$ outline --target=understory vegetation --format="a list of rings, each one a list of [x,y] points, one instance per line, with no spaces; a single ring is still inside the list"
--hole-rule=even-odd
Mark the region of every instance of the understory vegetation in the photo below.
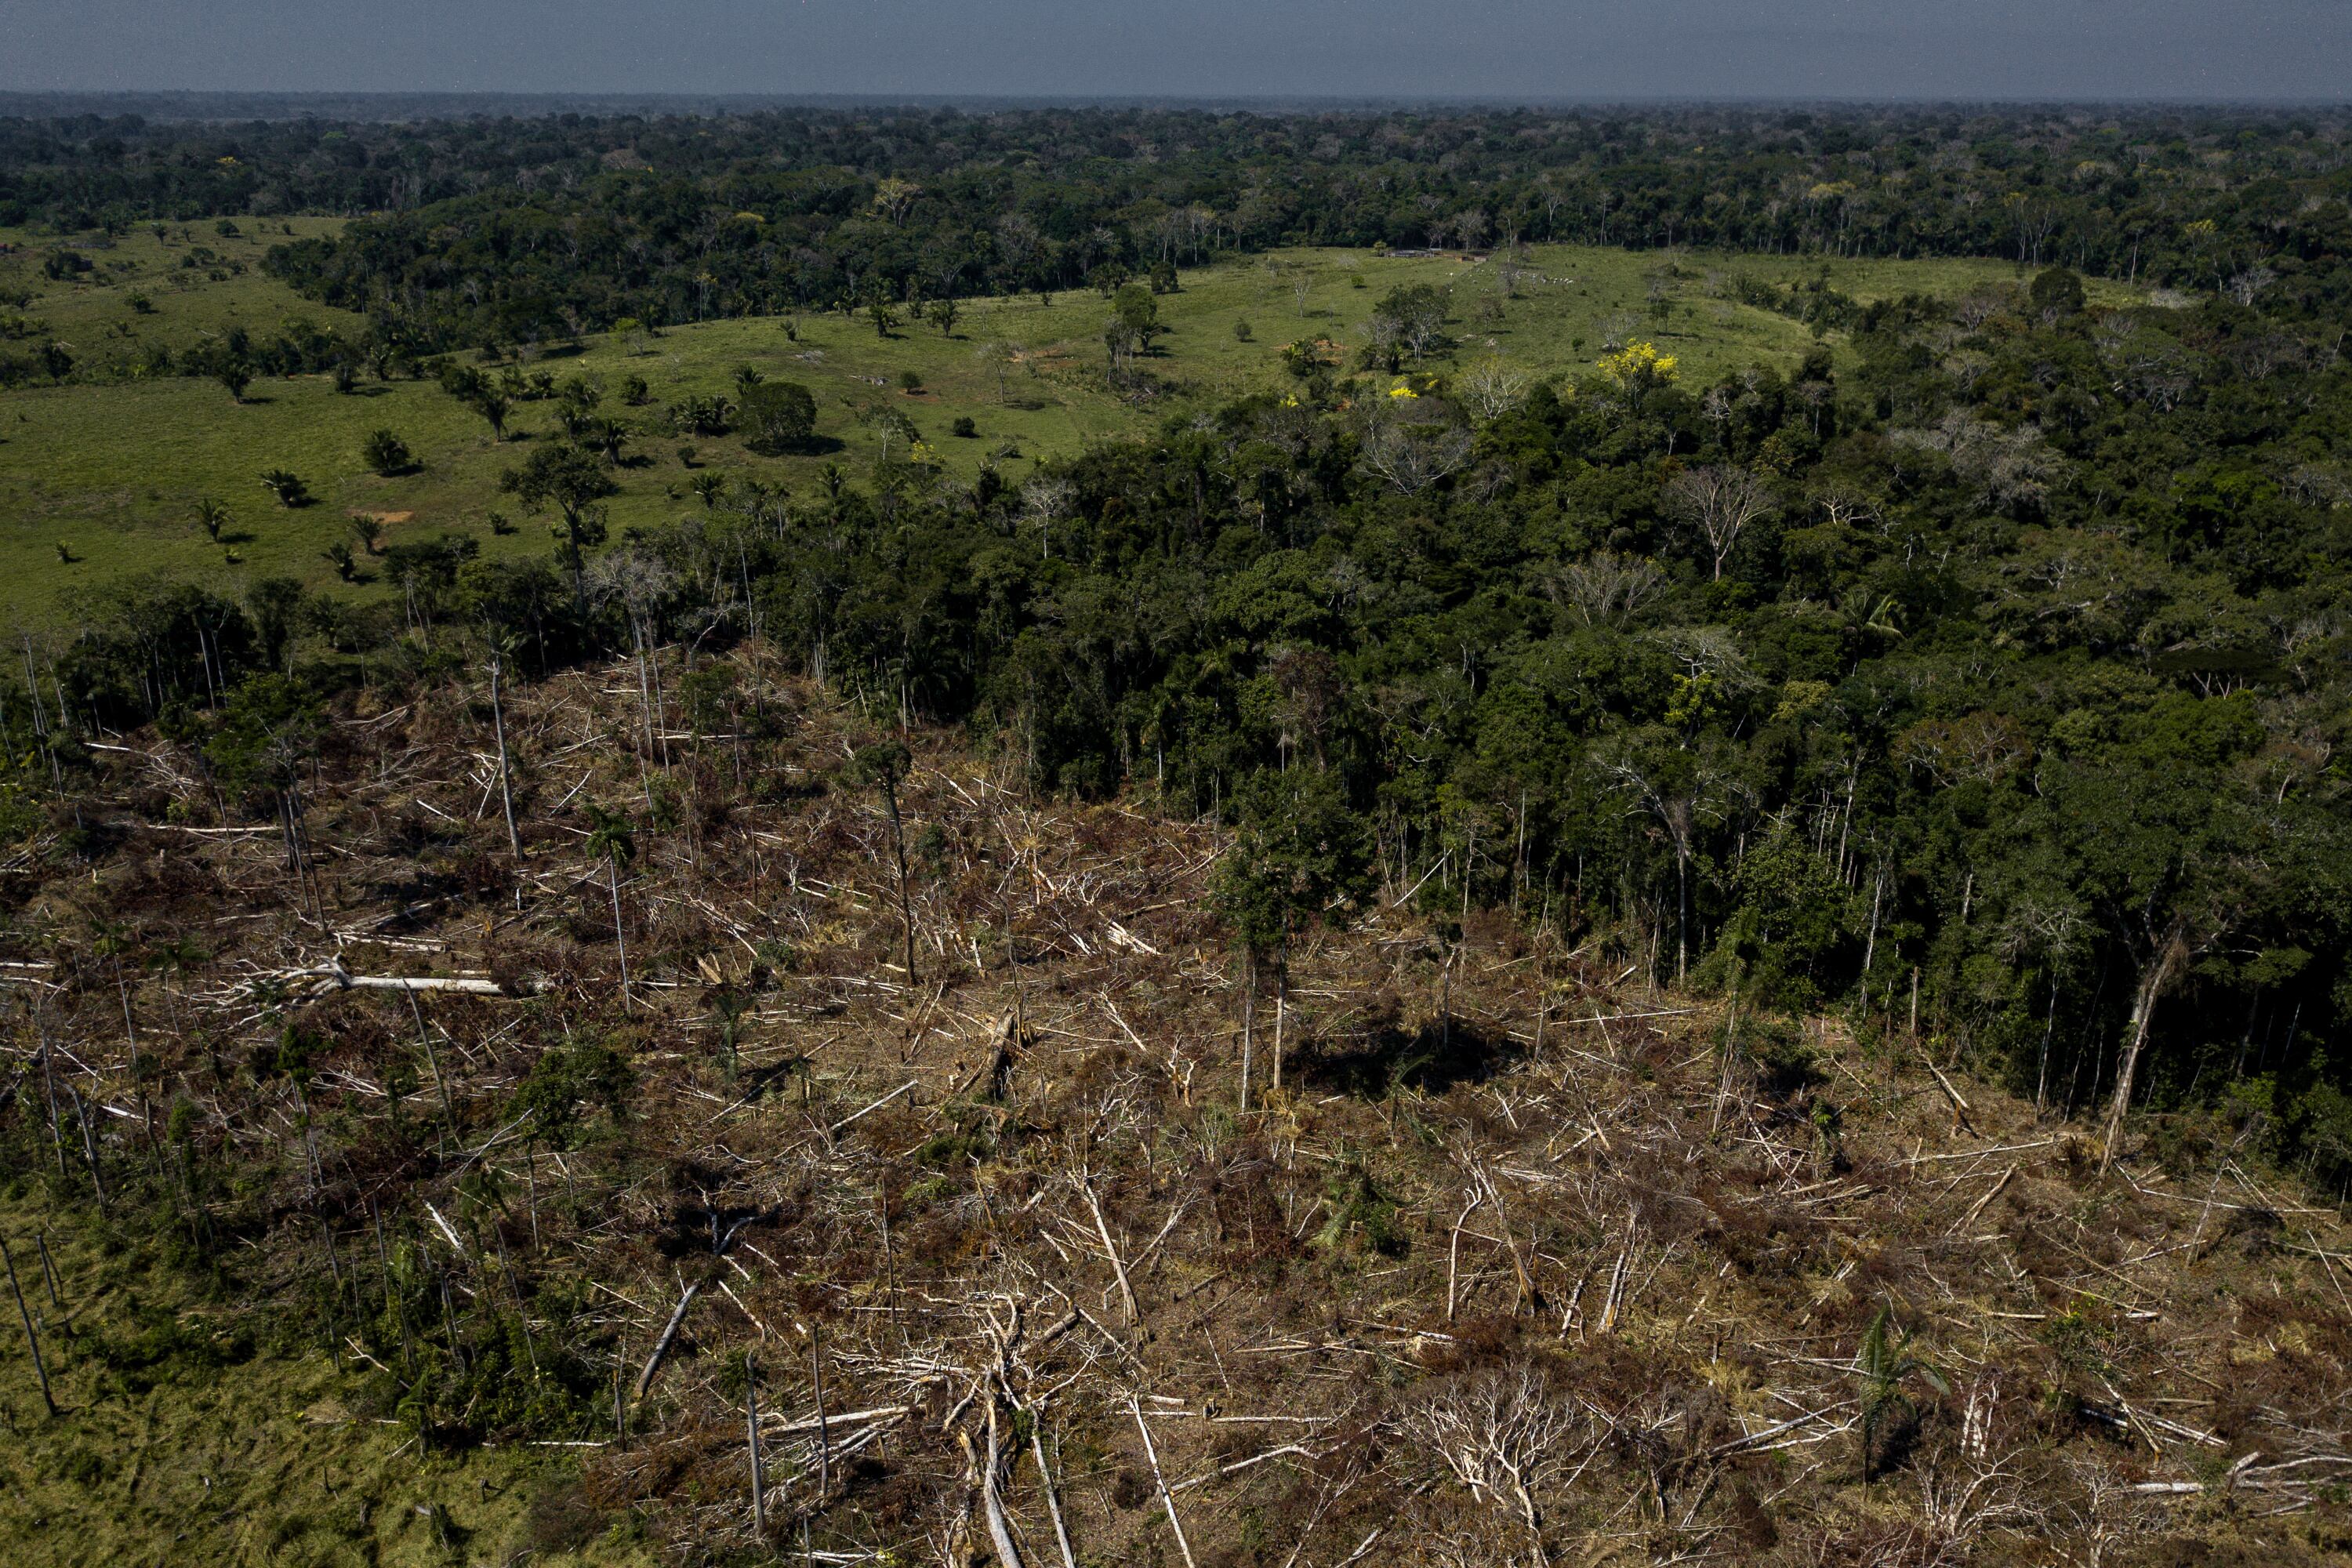
[[[250,1366],[324,1389],[402,1530],[322,1505],[268,1550],[370,1553],[1037,1563],[1991,1562],[2138,1562],[2185,1536],[2217,1561],[2322,1561],[2344,1550],[2352,951],[2352,437],[2341,126],[2313,119],[1691,113],[1623,121],[1522,117],[830,116],[385,128],[254,127],[225,194],[180,174],[220,129],[8,127],[0,216],[58,224],[376,203],[403,209],[292,237],[266,264],[341,321],[281,376],[372,378],[467,432],[488,538],[353,508],[324,574],[106,575],[0,681],[3,1206],[26,1329],[0,1374],[49,1486],[103,1499],[124,1461],[68,1424]],[[943,455],[923,359],[847,397],[802,359],[659,389],[580,336],[755,330],[713,319],[815,306],[884,345],[1010,309],[1005,290],[1069,289],[1119,435],[1036,455]],[[1336,262],[1216,335],[1249,371],[1185,381],[1169,327],[1206,250],[1454,241],[1397,275]],[[1654,245],[1643,306],[1532,353],[1549,275],[1538,237]],[[358,407],[344,423],[356,483],[395,485],[457,462],[433,426]],[[155,374],[0,396],[121,395],[199,374],[241,408],[257,339],[173,348]],[[1819,269],[2015,247],[2017,262],[1867,289]],[[301,514],[316,475],[258,464],[241,506]],[[1754,358],[1677,341],[1708,317],[1788,330]],[[1805,253],[1801,268],[1690,253],[1684,241]],[[987,214],[1032,214],[1024,271]],[[677,450],[667,494],[642,474],[656,440]]]

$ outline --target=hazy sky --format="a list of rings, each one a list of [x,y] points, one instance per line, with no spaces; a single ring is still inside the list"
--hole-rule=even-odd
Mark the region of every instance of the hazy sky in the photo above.
[[[1101,95],[1427,96],[1512,100],[1636,97],[2138,97],[2343,99],[2352,92],[2352,0],[0,0],[0,89],[184,89]]]

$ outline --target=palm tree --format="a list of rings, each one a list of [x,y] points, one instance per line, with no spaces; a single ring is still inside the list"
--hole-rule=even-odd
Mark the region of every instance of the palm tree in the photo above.
[[[205,498],[197,502],[194,510],[195,519],[213,542],[219,542],[222,531],[230,520],[230,514],[225,504],[215,499]]]
[[[592,804],[586,808],[593,827],[586,845],[592,854],[603,854],[609,861],[611,895],[625,1006],[630,1004],[630,987],[618,887],[619,869],[625,862],[633,861],[635,852],[633,824],[625,813],[612,813]]]
[[[721,987],[711,995],[712,1020],[718,1030],[722,1055],[722,1069],[728,1082],[732,1083],[737,1078],[740,1065],[739,1038],[743,1021],[751,1011],[750,1001],[731,987]]]
[[[465,401],[490,425],[495,441],[504,441],[506,435],[506,422],[512,402],[506,392],[485,383],[469,394]]]
[[[1910,1352],[1910,1336],[1897,1337],[1893,1330],[1891,1308],[1883,1304],[1867,1325],[1857,1353],[1856,1373],[1860,1387],[1860,1428],[1862,1469],[1865,1481],[1873,1478],[1877,1468],[1880,1436],[1897,1420],[1915,1412],[1916,1405],[1903,1385],[1916,1376],[1941,1394],[1949,1394],[1949,1383],[1937,1368]]]
[[[273,468],[261,475],[261,481],[276,499],[280,506],[291,510],[309,504],[310,497],[305,481],[290,471],[281,468]]]

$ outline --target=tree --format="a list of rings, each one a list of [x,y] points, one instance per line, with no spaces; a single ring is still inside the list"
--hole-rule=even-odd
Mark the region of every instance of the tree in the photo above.
[[[1564,563],[1549,574],[1546,586],[1553,597],[1573,610],[1586,626],[1606,626],[1632,618],[1666,585],[1666,576],[1649,559],[1601,551],[1581,561]]]
[[[487,665],[498,764],[498,779],[504,822],[509,836],[510,851],[519,860],[525,855],[518,827],[511,785],[511,763],[503,721],[502,685],[506,666],[513,652],[514,641],[510,629],[493,624],[486,629]]]
[[[889,822],[897,874],[897,885],[904,933],[904,958],[908,984],[916,984],[915,930],[911,913],[908,869],[898,799],[898,786],[911,766],[911,756],[902,743],[884,741],[860,749],[852,758],[849,773],[853,782],[877,788],[882,797]]]
[[[652,666],[657,646],[660,619],[678,586],[677,576],[656,552],[634,544],[601,558],[593,574],[593,590],[599,605],[617,601],[623,607],[631,633],[639,678],[642,724],[640,770],[649,814],[657,810],[646,762],[658,753],[667,768],[666,725],[657,715],[656,679]]]
[[[591,803],[586,808],[592,829],[585,845],[589,854],[607,858],[610,876],[610,887],[624,1006],[631,1005],[630,977],[627,965],[624,923],[618,889],[621,866],[633,861],[636,851],[634,824],[625,813],[611,812]]]
[[[1603,1440],[1580,1403],[1555,1391],[1539,1373],[1522,1364],[1457,1376],[1405,1412],[1401,1426],[1414,1445],[1438,1459],[1454,1480],[1477,1502],[1525,1531],[1528,1541],[1528,1562],[1534,1568],[1548,1568],[1544,1520],[1538,1498],[1580,1475]]]
[[[2070,851],[2072,880],[2131,964],[2134,981],[2105,1117],[2104,1162],[2113,1160],[2142,1076],[2160,1003],[2234,931],[2272,921],[2302,935],[2316,911],[2291,915],[2299,884],[2317,868],[2344,866],[2343,828],[2324,807],[2308,805],[2290,792],[2254,794],[2220,765],[2231,751],[2252,748],[2259,731],[2236,702],[2189,703],[2177,700],[2151,710],[2111,751],[2045,765],[2032,825]]]
[[[453,360],[444,362],[438,378],[443,389],[483,417],[492,429],[494,440],[505,439],[507,416],[511,406],[511,395],[500,383],[482,374],[478,370]]]
[[[625,1114],[628,1092],[635,1086],[635,1074],[623,1055],[605,1040],[587,1037],[553,1047],[541,1054],[506,1107],[510,1119],[528,1121],[530,1140],[560,1150],[574,1146],[578,1137],[579,1109],[583,1104],[599,1107],[616,1121]]]
[[[1381,408],[1366,421],[1359,451],[1365,467],[1404,495],[1415,495],[1467,466],[1475,451],[1474,438],[1467,429],[1433,422],[1418,422],[1393,408]]]
[[[943,337],[952,337],[954,327],[961,312],[958,303],[952,297],[942,296],[929,302],[926,309],[926,316],[940,331]]]
[[[917,198],[921,195],[922,186],[897,176],[886,176],[877,183],[872,204],[873,209],[883,216],[895,226],[899,226]]]
[[[598,416],[585,421],[577,432],[577,437],[581,444],[598,453],[607,464],[616,466],[621,462],[623,450],[632,437],[631,427],[620,421],[607,416]]]
[[[1690,875],[1697,852],[1697,837],[1702,827],[1721,816],[1720,795],[1724,769],[1718,761],[1679,742],[1662,728],[1653,725],[1622,742],[1602,765],[1603,775],[1637,800],[1637,810],[1647,814],[1665,836],[1674,857],[1676,884],[1675,978],[1678,984],[1687,973],[1689,958]]]
[[[572,376],[563,384],[558,398],[558,416],[567,434],[579,439],[604,396],[602,382],[592,375]]]
[[[1526,395],[1532,380],[1527,373],[1496,357],[1490,356],[1477,362],[1458,379],[1457,386],[1462,398],[1482,419],[1490,422],[1517,406]]]
[[[135,946],[137,932],[126,923],[92,916],[88,918],[93,954],[109,959],[116,983],[125,1027],[130,1073],[134,1079],[140,1076],[138,1047],[132,1009],[121,956]]]
[[[1248,1110],[1253,1068],[1255,1000],[1261,970],[1270,964],[1276,977],[1276,1030],[1273,1086],[1280,1089],[1282,1017],[1286,994],[1286,958],[1294,939],[1315,925],[1343,925],[1346,903],[1369,889],[1370,847],[1361,819],[1347,800],[1336,773],[1317,766],[1255,773],[1236,793],[1239,827],[1215,874],[1211,899],[1244,955],[1244,1037],[1240,1107]]]
[[[362,458],[373,471],[381,477],[391,477],[408,471],[414,465],[413,454],[405,443],[391,429],[378,428],[367,437],[362,447]]]
[[[1897,1337],[1893,1330],[1891,1308],[1882,1305],[1867,1325],[1857,1351],[1855,1372],[1859,1391],[1859,1436],[1864,1479],[1870,1480],[1885,1459],[1882,1444],[1896,1423],[1913,1414],[1915,1406],[1905,1385],[1915,1378],[1926,1383],[1941,1394],[1949,1394],[1949,1384],[1940,1371],[1911,1352],[1909,1337]]]
[[[1121,285],[1113,298],[1114,315],[1139,351],[1147,353],[1150,352],[1152,340],[1167,330],[1160,321],[1158,301],[1147,286],[1129,281]]]
[[[1121,319],[1115,315],[1106,324],[1103,338],[1110,368],[1116,374],[1130,360],[1137,350],[1137,341],[1131,328]]]
[[[266,667],[285,671],[289,669],[299,613],[304,603],[304,588],[299,580],[286,576],[268,576],[253,583],[247,595],[247,611],[260,642],[261,660]]]
[[[230,394],[233,402],[242,404],[246,391],[254,378],[254,366],[247,353],[241,349],[224,342],[215,342],[207,344],[194,358],[204,373],[214,378]]]
[[[1069,479],[1059,478],[1039,478],[1029,481],[1022,489],[1022,516],[1037,526],[1041,539],[1041,554],[1048,559],[1051,555],[1051,530],[1055,522],[1068,514],[1076,502],[1076,488]]]
[[[1673,384],[1678,374],[1678,357],[1660,353],[1654,344],[1644,342],[1627,342],[1621,350],[1604,355],[1598,364],[1603,375],[1617,386],[1628,406],[1638,410],[1653,390]],[[1631,319],[1626,317],[1618,325],[1631,327]],[[1612,328],[1609,335],[1619,335]]]
[[[2052,321],[2082,313],[2085,306],[2085,296],[2080,277],[2065,267],[2054,266],[2044,269],[2035,276],[2029,288],[2029,302],[2036,312]]]
[[[168,1008],[173,1017],[175,1032],[178,1026],[173,984],[175,981],[184,985],[187,972],[210,958],[209,952],[190,938],[162,938],[149,946],[144,962],[149,969],[162,977]]]
[[[1383,297],[1375,309],[1375,321],[1383,322],[1397,342],[1404,346],[1417,362],[1444,341],[1444,328],[1450,303],[1445,291],[1432,284],[1401,286]]]
[[[301,782],[302,765],[312,754],[324,722],[323,706],[308,684],[279,673],[249,676],[231,692],[203,749],[217,780],[230,790],[265,792],[273,802],[281,830],[289,871],[304,877],[310,865]],[[310,889],[315,913],[318,890]]]
[[[225,504],[215,499],[205,498],[197,502],[194,511],[195,519],[212,542],[219,543],[224,527],[231,521],[231,515]]]
[[[298,509],[309,504],[311,499],[304,480],[290,471],[283,468],[273,468],[261,474],[261,481],[281,507],[290,510]]]
[[[762,455],[776,456],[806,448],[815,433],[816,405],[812,393],[799,383],[769,380],[743,390],[740,399],[740,414],[748,431],[746,445]]]
[[[867,405],[859,411],[860,422],[875,434],[878,443],[877,465],[886,468],[890,461],[894,446],[902,444],[910,449],[919,438],[919,434],[913,423],[903,412],[884,403],[877,402]]]
[[[589,511],[594,502],[619,490],[603,462],[593,453],[572,443],[537,445],[520,468],[508,468],[500,478],[500,491],[513,494],[535,515],[552,506],[561,517],[562,555],[574,584],[576,601],[585,608],[584,551],[602,541],[603,523]]]
[[[727,397],[690,395],[668,406],[665,413],[674,433],[703,436],[718,436],[727,433],[735,406]]]
[[[1688,468],[1673,476],[1664,488],[1661,502],[1668,515],[1697,531],[1707,549],[1714,580],[1720,581],[1726,561],[1744,531],[1755,521],[1769,514],[1776,506],[1769,486],[1750,469],[1727,464]]]
[[[729,985],[720,985],[711,993],[711,1021],[719,1037],[723,1079],[730,1084],[736,1081],[740,1068],[739,1041],[744,1022],[754,1013],[751,999]]]
[[[975,358],[992,372],[1000,402],[1005,401],[1007,395],[1006,374],[1011,365],[1018,360],[1020,352],[1017,346],[1003,340],[992,339],[982,343],[973,351]]]

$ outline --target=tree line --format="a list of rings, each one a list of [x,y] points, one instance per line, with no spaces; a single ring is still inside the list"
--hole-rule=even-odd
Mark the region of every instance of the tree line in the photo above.
[[[575,115],[380,123],[320,120],[212,124],[95,118],[0,121],[0,222],[68,234],[230,214],[338,213],[357,219],[341,237],[289,242],[270,265],[312,297],[376,316],[379,338],[432,349],[544,341],[634,320],[655,324],[804,308],[1068,288],[1283,244],[1487,247],[1516,239],[1861,256],[1993,256],[2187,288],[2273,291],[2309,311],[2341,311],[2347,294],[2339,266],[2352,223],[2341,111],[2141,108],[2108,111],[1730,108],[1279,114],[1180,110],[802,110],[704,116]]]

